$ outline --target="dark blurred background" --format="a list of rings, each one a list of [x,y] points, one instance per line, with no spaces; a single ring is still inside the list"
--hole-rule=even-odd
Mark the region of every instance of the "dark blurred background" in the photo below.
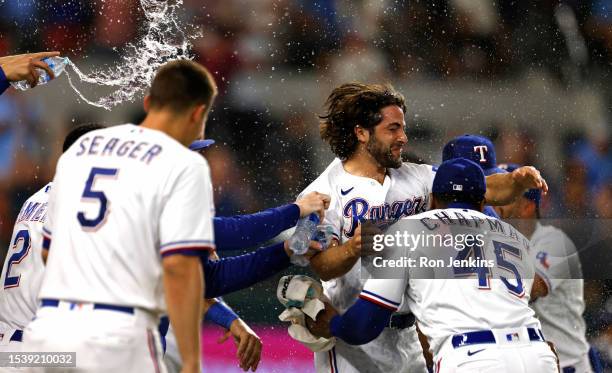
[[[497,147],[498,161],[534,165],[544,172],[552,191],[542,206],[545,218],[590,219],[608,224],[612,215],[612,0],[533,0],[431,0],[427,1],[355,0],[256,0],[184,0],[180,14],[181,20],[203,34],[193,42],[192,56],[215,74],[220,91],[206,134],[218,142],[205,153],[211,166],[218,216],[245,213],[290,202],[334,158],[319,137],[316,115],[333,86],[346,81],[391,82],[407,97],[409,150],[428,163],[439,163],[442,145],[452,137],[468,132],[491,136]],[[61,77],[47,86],[23,93],[9,92],[0,98],[0,245],[3,251],[9,243],[13,222],[24,200],[51,179],[64,135],[70,127],[83,122],[100,122],[108,125],[141,120],[143,114],[140,103],[125,103],[108,112],[82,103]],[[140,38],[145,21],[139,0],[62,1],[0,0],[0,55],[39,50],[60,50],[85,71],[103,66],[115,69],[123,46]],[[609,281],[587,281],[585,286],[586,312],[590,339],[612,356],[612,301]],[[227,298],[248,322],[275,323],[280,310],[275,299],[276,278]]]

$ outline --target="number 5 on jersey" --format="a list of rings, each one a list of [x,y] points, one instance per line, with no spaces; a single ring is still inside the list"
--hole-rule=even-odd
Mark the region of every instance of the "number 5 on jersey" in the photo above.
[[[82,201],[97,201],[99,204],[99,209],[97,215],[93,218],[86,217],[84,212],[81,211],[77,213],[77,218],[83,229],[90,230],[97,230],[103,225],[109,212],[109,207],[110,203],[103,191],[95,190],[95,184],[98,179],[103,178],[110,178],[115,179],[119,169],[111,168],[103,168],[93,167],[86,182],[82,195]]]

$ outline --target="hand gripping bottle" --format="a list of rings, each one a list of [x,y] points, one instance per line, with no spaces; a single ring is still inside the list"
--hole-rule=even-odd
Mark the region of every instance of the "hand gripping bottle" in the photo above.
[[[45,62],[54,73],[56,79],[60,75],[61,75],[69,61],[68,57],[49,57],[41,60],[43,62]],[[38,78],[38,85],[42,85],[45,84],[51,80],[50,77],[44,69],[36,68],[39,75]],[[27,80],[24,80],[16,82],[9,83],[15,88],[23,91],[27,90],[31,88]]]

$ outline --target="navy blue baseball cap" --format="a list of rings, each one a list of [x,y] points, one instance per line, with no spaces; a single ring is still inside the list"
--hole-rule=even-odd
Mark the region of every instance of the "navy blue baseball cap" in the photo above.
[[[197,140],[190,144],[189,147],[190,150],[197,151],[204,149],[215,143],[215,141],[211,139],[206,139],[202,140]]]
[[[455,196],[457,201],[450,204],[448,207],[465,208],[474,208],[474,203],[484,199],[486,191],[486,185],[485,176],[480,166],[473,161],[465,158],[456,158],[444,162],[439,166],[434,179],[432,191],[435,194],[449,194]]]
[[[534,201],[539,208],[542,195],[542,191],[539,189],[529,189],[523,194],[524,198]],[[512,172],[517,169],[521,167],[520,165],[512,163],[505,163],[498,166],[507,172]]]
[[[455,138],[447,143],[443,149],[443,162],[455,158],[464,158],[472,160],[479,165],[487,176],[496,173],[505,173],[505,171],[497,167],[495,147],[490,140],[483,136],[466,134]]]

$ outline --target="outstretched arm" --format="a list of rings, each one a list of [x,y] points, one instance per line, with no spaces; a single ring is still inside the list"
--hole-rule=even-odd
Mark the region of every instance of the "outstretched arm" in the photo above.
[[[291,265],[290,260],[290,251],[285,240],[285,242],[262,248],[252,253],[234,257],[223,258],[218,261],[203,260],[203,265],[205,269],[206,290],[205,297],[212,298],[220,296],[249,287],[287,268]],[[310,252],[305,256],[308,257],[321,250],[321,245],[317,242],[311,240],[310,247]]]
[[[335,336],[352,345],[360,345],[365,344],[373,340],[380,335],[385,327],[388,326],[391,316],[394,311],[390,309],[363,299],[358,299],[344,314],[339,315],[335,309],[328,303],[325,304],[325,309],[318,314],[315,321],[308,317],[305,318],[309,329],[314,336],[329,338]]]
[[[497,206],[511,203],[528,189],[541,189],[545,195],[548,191],[548,185],[537,169],[530,166],[525,166],[517,169],[511,173],[501,174],[494,174],[486,177],[486,194],[485,196],[486,204]]]
[[[361,255],[361,224],[356,229],[353,237],[343,244],[339,244],[337,239],[332,240],[332,244],[324,251],[314,256],[311,260],[311,267],[323,281],[328,281],[346,274],[355,264]]]
[[[41,59],[49,57],[59,56],[60,52],[37,52],[39,53],[34,53],[6,56],[0,58],[0,95],[9,87],[9,82],[27,80],[31,87],[37,86],[38,78],[38,73],[35,68],[44,69],[51,78],[54,78],[54,73],[45,62],[42,62]]]
[[[299,199],[295,203],[265,210],[257,213],[230,217],[217,217],[213,218],[214,225],[216,246],[218,251],[241,249],[258,245],[273,238],[283,231],[296,225],[298,219],[313,213],[318,213],[322,216],[325,209],[329,207],[329,196],[316,192],[312,192]]]
[[[295,204],[289,204],[280,207],[272,208],[252,214],[227,217],[216,217],[213,219],[215,235],[216,247],[218,251],[241,249],[258,245],[273,238],[288,228],[295,226],[300,215],[299,207]]]

